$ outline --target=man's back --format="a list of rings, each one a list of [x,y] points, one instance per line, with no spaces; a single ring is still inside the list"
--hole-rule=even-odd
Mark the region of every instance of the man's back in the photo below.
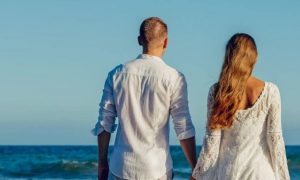
[[[110,169],[113,174],[124,179],[144,179],[159,178],[172,169],[172,162],[169,151],[169,117],[171,113],[174,120],[175,129],[179,139],[188,138],[194,136],[194,128],[189,116],[186,87],[186,83],[183,75],[167,65],[159,57],[142,54],[137,59],[125,64],[117,66],[114,70],[109,73],[107,83],[110,87],[103,91],[108,95],[114,96],[102,101],[99,106],[103,106],[102,114],[109,113],[115,113],[119,120],[119,126],[116,137],[114,149],[110,161]],[[113,104],[113,109],[106,108]],[[109,99],[114,99],[112,104]],[[109,124],[106,122],[101,125]],[[113,127],[110,123],[109,127]]]
[[[169,151],[169,127],[168,123],[171,89],[174,77],[178,76],[175,71],[169,68],[162,60],[157,57],[142,55],[138,59],[116,68],[118,69],[113,78],[113,84],[115,102],[119,120],[119,126],[115,143],[115,149],[112,155],[111,162],[111,168],[116,167],[111,171],[117,175],[123,168],[119,163],[123,161],[129,167],[135,167],[137,172],[151,173],[147,176],[160,178],[162,169],[164,173],[172,168],[172,164]],[[131,168],[128,173],[132,172]],[[132,176],[128,174],[130,178]]]
[[[184,76],[174,69],[166,65],[161,58],[166,50],[168,42],[167,31],[167,25],[159,18],[155,17],[151,17],[144,20],[140,27],[140,34],[138,37],[138,42],[143,48],[143,54],[136,59],[123,65],[118,66],[110,72],[106,80],[100,105],[98,121],[92,131],[93,134],[97,136],[99,157],[98,164],[98,178],[102,180],[107,179],[108,175],[108,170],[110,170],[110,177],[115,177],[115,179],[138,179],[142,180],[163,179],[172,179],[172,162],[169,150],[169,117],[171,114],[176,133],[186,157],[192,168],[196,165],[195,131],[189,113],[187,91],[187,85]],[[119,126],[116,137],[114,148],[110,158],[110,165],[108,165],[108,149],[110,138],[110,134],[116,129],[115,120],[117,116],[119,120]]]
[[[144,155],[144,148],[148,151],[154,148],[158,145],[157,142],[164,143],[159,146],[167,147],[168,141],[168,122],[170,101],[170,97],[173,84],[175,82],[174,78],[178,77],[178,73],[174,70],[170,68],[160,59],[158,57],[142,55],[138,57],[138,59],[117,67],[113,76],[113,86],[116,109],[118,114],[120,139],[116,139],[116,144],[124,148],[126,152],[142,153]]]

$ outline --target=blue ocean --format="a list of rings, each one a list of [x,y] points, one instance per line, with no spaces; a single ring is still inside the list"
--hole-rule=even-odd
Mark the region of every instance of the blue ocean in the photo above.
[[[96,179],[97,175],[97,146],[0,146],[0,179],[75,179]],[[190,174],[190,170],[180,146],[171,146],[171,153],[174,164],[174,168],[175,180],[188,179]],[[291,179],[296,180],[300,180],[300,146],[287,146],[286,148]],[[197,147],[198,154],[201,148],[202,147]],[[112,147],[110,147],[110,152],[112,151]]]

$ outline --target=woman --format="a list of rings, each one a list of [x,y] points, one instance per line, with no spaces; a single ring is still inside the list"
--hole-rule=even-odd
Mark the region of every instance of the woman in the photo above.
[[[200,180],[263,180],[283,180],[290,179],[289,176],[281,125],[281,108],[280,95],[277,86],[272,83],[260,80],[252,76],[252,71],[257,59],[257,50],[255,42],[253,38],[247,34],[239,34],[233,35],[227,44],[224,62],[218,82],[210,88],[208,99],[208,119],[206,133],[199,159],[193,173],[193,177]]]

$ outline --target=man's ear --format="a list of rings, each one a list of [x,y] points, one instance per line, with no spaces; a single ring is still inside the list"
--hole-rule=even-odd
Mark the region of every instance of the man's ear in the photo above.
[[[168,45],[168,37],[166,37],[164,41],[163,48],[166,49]]]
[[[141,47],[143,45],[141,36],[138,36],[138,43]]]

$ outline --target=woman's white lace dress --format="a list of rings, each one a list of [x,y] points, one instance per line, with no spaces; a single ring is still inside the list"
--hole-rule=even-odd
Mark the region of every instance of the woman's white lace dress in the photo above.
[[[281,121],[281,105],[280,94],[277,86],[269,82],[266,82],[263,91],[254,105],[246,110],[238,110],[235,115],[235,119],[232,127],[227,130],[214,130],[212,131],[207,128],[199,158],[192,176],[198,180],[283,180],[290,179],[287,164],[284,142],[282,134]],[[208,97],[208,118],[209,116],[213,102],[214,86],[211,86]]]

